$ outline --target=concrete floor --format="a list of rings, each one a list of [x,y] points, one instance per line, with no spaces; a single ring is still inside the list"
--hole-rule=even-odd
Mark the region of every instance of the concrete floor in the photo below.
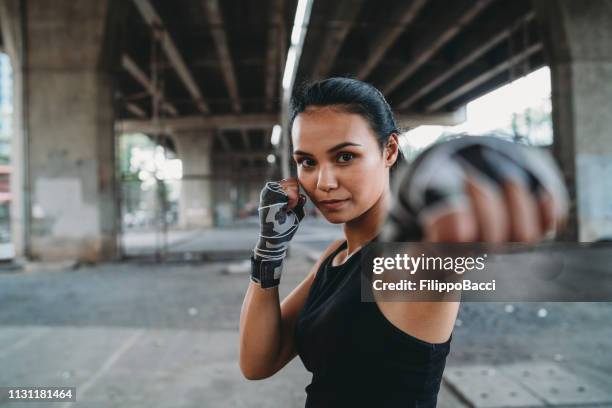
[[[167,265],[120,263],[67,271],[0,274],[0,386],[75,386],[77,390],[77,404],[49,404],[50,407],[70,406],[83,407],[298,407],[304,404],[304,388],[310,379],[299,360],[295,360],[278,375],[268,381],[254,382],[243,379],[237,363],[238,319],[243,295],[248,283],[248,276],[222,274],[225,264],[191,265]],[[283,293],[303,275],[297,271],[286,276]],[[20,407],[24,404],[0,401],[0,407]]]
[[[210,252],[233,251],[238,253],[243,252],[250,252],[256,243],[259,229],[258,219],[253,217],[237,221],[231,225],[219,228],[208,228],[181,230],[169,229],[165,236],[168,253],[187,253]],[[316,250],[322,250],[333,240],[342,236],[342,230],[340,226],[331,224],[322,219],[314,219],[310,217],[304,219],[299,228],[299,232],[292,241],[292,244],[307,244]],[[149,229],[144,230],[132,229],[124,233],[121,240],[124,252],[128,256],[135,257],[155,253],[156,249],[160,248],[164,239],[164,235]]]
[[[305,399],[304,387],[309,383],[310,375],[297,358],[271,379],[260,381],[245,381],[238,368],[238,321],[242,299],[248,282],[246,274],[224,274],[226,263],[160,265],[142,262],[124,262],[70,270],[45,270],[23,273],[0,273],[0,386],[73,386],[77,388],[77,404],[47,404],[54,407],[302,407]],[[519,304],[474,303],[463,305],[455,332],[448,367],[488,366],[495,367],[511,364],[552,363],[576,374],[588,384],[608,391],[612,399],[612,305],[605,303],[555,304],[525,303]],[[305,275],[310,264],[303,247],[292,252],[281,286],[281,296],[286,295]],[[457,393],[444,382],[440,395],[439,407],[464,407]],[[0,408],[25,406],[0,400]]]

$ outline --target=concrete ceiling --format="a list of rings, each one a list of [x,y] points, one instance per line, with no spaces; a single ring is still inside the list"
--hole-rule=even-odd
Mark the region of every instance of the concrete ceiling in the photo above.
[[[310,21],[295,86],[307,80],[338,75],[347,75],[368,81],[381,89],[396,111],[403,114],[437,114],[458,109],[471,100],[545,64],[537,22],[529,0],[410,0],[314,0]],[[183,0],[176,2],[161,0],[131,0],[128,5],[127,32],[122,47],[122,68],[117,75],[121,98],[120,118],[146,120],[152,116],[152,94],[160,99],[160,114],[170,120],[184,121],[188,117],[228,117],[278,114],[280,84],[297,0]],[[259,133],[267,135],[268,131],[252,129],[236,133],[232,138],[245,146],[256,145]],[[161,39],[158,47],[152,47],[155,32]],[[154,82],[153,71],[157,72],[157,86]]]
[[[217,130],[214,143],[216,151],[250,154],[248,158],[263,162],[272,148],[269,139],[271,127],[279,121],[281,80],[298,0],[130,0],[111,2],[123,25],[121,41],[113,41],[113,53],[119,57],[116,75],[119,120],[126,130],[160,128],[151,125],[150,119],[154,114],[154,99],[168,129],[213,127]],[[309,80],[334,76],[350,76],[370,82],[383,92],[393,108],[402,127],[418,123],[461,120],[465,113],[461,108],[468,102],[546,64],[537,20],[530,0],[314,0],[295,85],[299,86]],[[0,52],[4,44],[0,34]]]

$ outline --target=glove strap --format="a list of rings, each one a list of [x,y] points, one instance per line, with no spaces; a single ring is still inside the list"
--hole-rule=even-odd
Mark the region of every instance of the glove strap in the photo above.
[[[251,256],[251,280],[256,283],[257,283],[263,288],[272,288],[278,286],[280,283],[280,278],[283,264],[283,260],[261,260],[257,259],[253,256]]]

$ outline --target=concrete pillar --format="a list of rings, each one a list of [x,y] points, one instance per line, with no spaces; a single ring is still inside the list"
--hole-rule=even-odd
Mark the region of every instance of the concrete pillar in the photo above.
[[[533,0],[542,23],[551,71],[554,130],[555,137],[553,150],[562,167],[573,198],[572,216],[570,220],[570,230],[566,239],[588,242],[612,236],[612,116],[611,112],[612,92],[612,2],[608,0]]]
[[[9,19],[19,28],[15,33],[18,65],[15,70],[16,82],[23,88],[18,96],[22,98],[16,110],[21,111],[22,123],[15,129],[16,141],[20,144],[14,153],[15,176],[22,188],[16,192],[16,204],[23,206],[24,241],[16,251],[32,258],[46,260],[77,259],[91,261],[112,259],[116,256],[117,210],[114,174],[114,122],[112,77],[107,58],[109,12],[111,0],[91,2],[28,0],[7,0],[15,6]]]
[[[179,202],[179,227],[184,228],[199,228],[213,226],[214,214],[212,167],[212,160],[211,156],[214,134],[213,130],[201,130],[199,131],[177,133],[173,135],[176,144],[178,158],[182,161],[183,177],[181,184],[181,192]]]
[[[22,4],[20,0],[1,0],[0,5],[0,28],[6,52],[10,58],[13,71],[13,127],[11,147],[12,156],[10,186],[12,196],[10,205],[11,227],[11,236],[16,258],[25,258],[28,239],[29,223],[29,206],[26,185],[25,169],[23,165],[25,154],[25,136],[23,118],[24,113],[22,100],[23,96],[24,45],[22,31],[23,27],[21,18]]]

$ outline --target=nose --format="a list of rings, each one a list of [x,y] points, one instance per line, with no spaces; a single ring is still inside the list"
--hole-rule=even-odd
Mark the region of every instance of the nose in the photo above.
[[[317,188],[322,191],[328,192],[338,187],[337,179],[334,173],[332,166],[326,165],[322,165],[320,169],[318,177]]]

